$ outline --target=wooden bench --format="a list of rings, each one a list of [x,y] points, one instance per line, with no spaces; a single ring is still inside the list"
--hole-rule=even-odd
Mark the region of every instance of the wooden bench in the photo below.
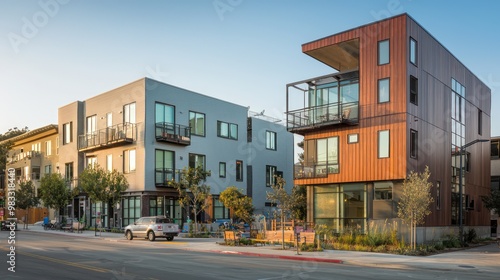
[[[224,239],[226,244],[229,245],[239,245],[239,238],[234,231],[224,231]]]

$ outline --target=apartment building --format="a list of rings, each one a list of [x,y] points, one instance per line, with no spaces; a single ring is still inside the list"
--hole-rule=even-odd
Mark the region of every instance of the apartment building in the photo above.
[[[333,68],[336,72],[288,84],[286,93],[287,105],[287,129],[304,137],[304,164],[295,167],[294,184],[308,186],[308,221],[332,225],[340,232],[348,227],[364,230],[373,223],[397,220],[397,205],[403,181],[410,171],[423,172],[427,165],[430,169],[434,202],[430,207],[431,212],[418,232],[419,241],[437,239],[443,234],[458,229],[460,215],[465,229],[472,227],[482,236],[489,234],[490,223],[489,212],[481,203],[480,197],[490,191],[490,145],[482,142],[490,139],[491,90],[415,20],[406,14],[396,16],[328,36],[302,45],[303,53]],[[462,203],[460,203],[460,166],[462,166]],[[463,205],[462,216],[458,206]]]
[[[496,136],[491,138],[491,191],[500,191],[500,137]],[[500,216],[491,211],[490,221],[491,229],[491,237],[498,237],[498,227],[500,223]]]
[[[6,165],[7,170],[11,169],[15,170],[15,182],[17,190],[22,182],[30,181],[34,183],[37,195],[41,177],[45,175],[57,171],[58,167],[58,130],[57,125],[53,124],[29,131],[25,133],[1,142],[0,144],[10,141],[13,144],[7,156]],[[27,222],[32,223],[43,220],[43,217],[48,216],[52,219],[55,217],[54,211],[41,207],[30,209]],[[20,222],[26,214],[26,210],[16,209],[16,217]],[[2,203],[1,207],[3,211],[0,211],[3,221],[8,217],[8,212],[5,207],[6,203]],[[3,184],[5,184],[5,178]]]
[[[59,108],[58,117],[61,144],[59,160],[62,174],[70,181],[77,182],[78,175],[90,164],[96,164],[108,170],[115,169],[124,173],[129,183],[129,187],[120,203],[102,211],[100,204],[92,202],[83,194],[74,200],[74,216],[80,217],[85,214],[93,225],[97,214],[103,215],[104,226],[121,227],[128,225],[141,216],[154,215],[167,215],[180,224],[187,219],[186,210],[179,205],[177,190],[168,185],[168,180],[179,180],[179,169],[201,165],[212,173],[205,182],[211,187],[212,205],[198,220],[206,221],[230,217],[230,213],[218,199],[218,195],[229,186],[235,186],[253,198],[256,213],[268,213],[271,207],[266,202],[265,191],[272,180],[270,174],[280,174],[289,182],[293,182],[293,135],[275,120],[259,114],[249,114],[249,108],[176,87],[147,78],[145,78],[82,101],[77,101]],[[195,218],[189,213],[191,219]]]

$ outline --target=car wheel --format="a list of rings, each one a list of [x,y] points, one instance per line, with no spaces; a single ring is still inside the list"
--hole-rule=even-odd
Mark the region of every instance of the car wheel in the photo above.
[[[153,231],[149,231],[151,232],[148,232],[148,237],[149,241],[155,241],[155,233]]]
[[[167,237],[166,238],[167,241],[171,241],[175,238],[173,236],[169,236]]]
[[[133,238],[132,232],[131,231],[127,231],[126,236],[127,240],[132,240]]]

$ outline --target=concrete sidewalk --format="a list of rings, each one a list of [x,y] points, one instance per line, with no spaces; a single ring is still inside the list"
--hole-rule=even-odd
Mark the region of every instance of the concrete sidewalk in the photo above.
[[[193,251],[273,258],[312,262],[320,262],[377,267],[405,269],[465,270],[470,271],[500,273],[500,250],[496,244],[491,244],[483,246],[450,252],[424,257],[408,256],[378,253],[332,250],[326,250],[322,252],[300,252],[299,256],[295,250],[281,250],[281,246],[227,246],[217,244],[223,242],[223,238],[191,238],[177,237],[171,242],[160,239],[156,242],[179,249]],[[89,238],[112,242],[127,242],[141,244],[138,240],[128,241],[122,233],[97,232],[97,237],[95,231],[84,231],[80,233],[55,230],[45,230],[40,226],[30,225],[28,230],[18,229],[22,231],[36,232],[42,234],[60,234],[80,238]]]

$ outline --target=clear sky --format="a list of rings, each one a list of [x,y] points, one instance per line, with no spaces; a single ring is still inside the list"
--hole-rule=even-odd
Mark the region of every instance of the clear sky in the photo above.
[[[13,127],[34,129],[57,122],[57,109],[69,103],[88,98],[144,77],[148,77],[180,87],[245,106],[256,112],[265,111],[267,115],[283,119],[283,113],[286,109],[285,84],[334,72],[335,71],[301,52],[301,44],[394,15],[407,12],[492,89],[492,136],[500,135],[499,111],[495,105],[500,103],[500,57],[499,53],[500,1],[372,0],[357,1],[331,0],[286,1],[282,0],[188,0],[141,1],[39,0],[34,1],[0,0],[0,134]]]

